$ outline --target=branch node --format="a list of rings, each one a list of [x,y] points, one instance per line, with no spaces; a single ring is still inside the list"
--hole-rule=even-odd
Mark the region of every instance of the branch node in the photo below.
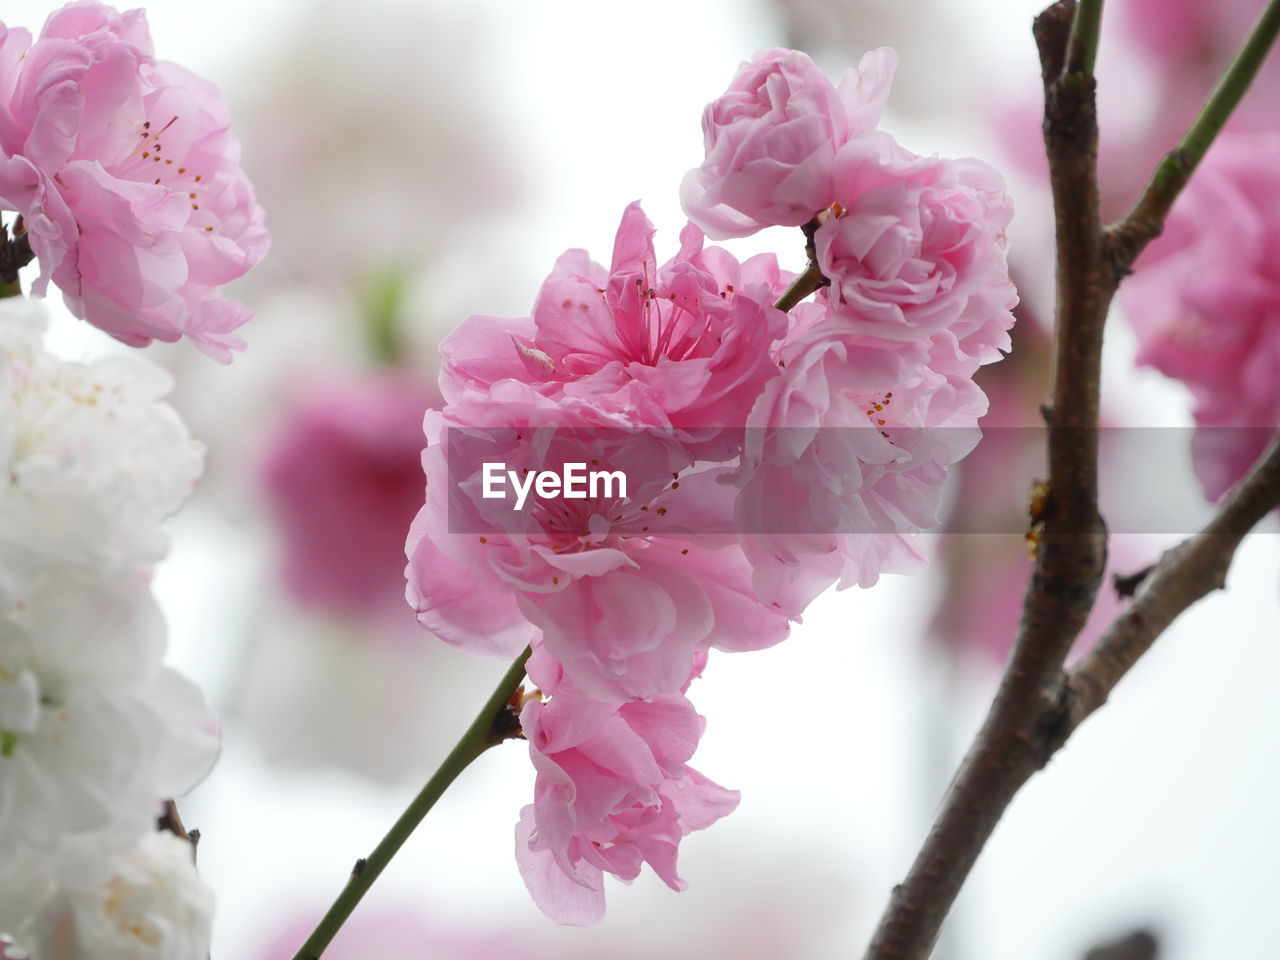
[[[1059,0],[1039,14],[1034,20],[1032,30],[1040,55],[1042,67],[1042,78],[1046,89],[1062,74],[1065,65],[1067,42],[1076,7],[1076,0]]]
[[[496,745],[511,739],[522,739],[524,735],[521,727],[519,710],[509,703],[495,716],[494,720],[488,739],[491,744]]]
[[[34,253],[30,245],[29,235],[16,224],[14,235],[10,240],[8,228],[0,224],[0,282],[9,285],[17,284],[19,270],[34,259]]]
[[[1113,586],[1118,597],[1124,599],[1133,597],[1141,584],[1155,568],[1155,564],[1151,564],[1126,576],[1118,573],[1113,574]]]

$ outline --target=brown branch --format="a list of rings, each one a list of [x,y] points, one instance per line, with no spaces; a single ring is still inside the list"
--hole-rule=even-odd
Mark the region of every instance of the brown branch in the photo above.
[[[1038,17],[1033,29],[1040,52],[1045,93],[1044,131],[1057,219],[1057,299],[1051,403],[1047,406],[1049,479],[1035,564],[1013,653],[987,718],[951,786],[941,812],[903,884],[895,888],[865,957],[869,960],[920,960],[929,954],[942,923],[971,868],[1012,797],[1065,741],[1070,705],[1060,669],[1092,606],[1105,564],[1105,529],[1097,508],[1097,437],[1102,329],[1115,282],[1104,264],[1096,172],[1097,132],[1093,76],[1062,71],[1075,11],[1075,0],[1060,0]]]
[[[163,802],[162,812],[156,821],[157,830],[169,832],[190,844],[192,851],[192,859],[195,860],[200,836],[200,830],[188,831],[183,822],[176,804],[174,800],[168,799]]]
[[[31,248],[28,234],[23,230],[20,218],[14,227],[14,236],[10,239],[7,226],[0,225],[0,296],[9,296],[18,295],[20,291],[18,280],[19,270],[34,259],[34,253]]]
[[[1132,598],[1141,584],[1151,573],[1155,569],[1155,565],[1151,564],[1130,574],[1113,574],[1113,587],[1118,597],[1124,599]]]
[[[946,796],[942,809],[904,883],[895,888],[866,954],[866,960],[924,960],[956,895],[1012,797],[1050,758],[1180,612],[1222,583],[1240,537],[1280,500],[1280,455],[1274,446],[1205,532],[1167,554],[1139,586],[1134,602],[1075,673],[1067,677],[1062,664],[1093,605],[1105,563],[1106,528],[1097,510],[1097,434],[1102,337],[1106,314],[1118,284],[1145,243],[1159,233],[1163,217],[1252,78],[1280,28],[1280,0],[1274,0],[1176,153],[1162,166],[1134,216],[1105,234],[1100,223],[1096,166],[1097,140],[1094,78],[1088,70],[1099,3],[1077,18],[1075,0],[1060,0],[1037,17],[1033,30],[1040,54],[1045,94],[1044,134],[1054,201],[1057,246],[1055,340],[1050,404],[1042,408],[1048,425],[1048,482],[1036,523],[1036,560],[1011,658],[987,717]],[[1072,61],[1067,63],[1069,38],[1074,33]]]
[[[1226,500],[1206,528],[1165,554],[1140,584],[1135,598],[1073,672],[1066,676],[1057,669],[1047,688],[1041,688],[1041,703],[1019,716],[1005,705],[1017,702],[1015,692],[1025,686],[1030,675],[1019,673],[1017,651],[1003,680],[995,705],[949,792],[943,810],[903,886],[896,888],[868,958],[926,958],[950,904],[1010,800],[1022,786],[1106,700],[1112,690],[1180,613],[1222,585],[1240,541],[1266,514],[1280,506],[1280,432],[1265,455]]]
[[[1230,494],[1212,521],[1201,532],[1165,553],[1139,586],[1132,602],[1069,676],[1072,728],[1104,704],[1110,692],[1176,617],[1201,598],[1222,587],[1237,548],[1246,533],[1280,502],[1280,434],[1246,480]]]

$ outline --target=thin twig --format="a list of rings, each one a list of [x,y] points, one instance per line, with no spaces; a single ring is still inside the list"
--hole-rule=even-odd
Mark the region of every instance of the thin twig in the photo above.
[[[813,218],[801,227],[805,238],[806,268],[792,283],[775,303],[773,307],[787,313],[810,295],[822,288],[830,285],[830,281],[822,272],[817,262],[816,241],[816,232],[828,213],[823,213]]]
[[[369,855],[356,861],[342,891],[293,960],[318,960],[365,894],[446,789],[470,763],[487,750],[513,735],[510,720],[511,701],[525,674],[525,665],[531,651],[528,647],[511,665],[471,725],[424,787]]]
[[[1119,598],[1123,599],[1132,598],[1141,584],[1155,568],[1154,563],[1129,574],[1114,573],[1112,578],[1114,590]]]
[[[1198,534],[1165,553],[1138,588],[1133,601],[1070,674],[1071,726],[1076,726],[1105,702],[1110,692],[1178,615],[1199,599],[1224,586],[1226,575],[1240,541],[1268,512],[1280,504],[1280,434],[1246,479],[1229,496],[1211,522]]]
[[[1241,49],[1206,101],[1199,114],[1175,149],[1162,159],[1139,200],[1126,216],[1107,229],[1107,253],[1118,277],[1127,273],[1138,256],[1148,243],[1160,234],[1166,217],[1196,168],[1248,89],[1280,32],[1280,0],[1270,0]]]
[[[830,281],[822,274],[816,262],[810,260],[805,270],[800,274],[796,278],[774,305],[777,310],[788,312],[811,294],[828,285]]]
[[[1067,48],[1067,53],[1064,68],[1064,73],[1093,76],[1099,39],[1103,0],[1079,0],[1073,20]]]
[[[7,227],[0,225],[0,298],[21,295],[21,290],[18,278],[18,271],[33,260],[34,256],[27,233],[21,229],[20,221],[15,226],[15,235],[10,239]]]
[[[200,830],[194,830],[188,831],[184,824],[175,801],[167,798],[163,803],[161,815],[157,819],[157,830],[169,832],[180,839],[190,844],[193,862],[196,858],[197,850],[200,837]]]

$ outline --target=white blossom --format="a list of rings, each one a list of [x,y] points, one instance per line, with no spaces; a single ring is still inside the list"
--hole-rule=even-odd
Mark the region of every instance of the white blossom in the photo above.
[[[167,832],[149,832],[132,848],[110,858],[104,870],[92,870],[78,876],[67,873],[55,884],[49,884],[37,912],[16,939],[13,955],[27,955],[33,960],[205,960],[209,955],[214,898],[195,870],[191,845]]]
[[[161,662],[164,651],[163,621],[145,584],[135,577],[98,582],[77,577],[65,569],[45,574],[23,598],[0,609],[0,869],[23,848],[51,852],[64,838],[93,833],[113,845],[128,846],[151,828],[160,799],[183,793],[206,774],[217,754],[216,728],[199,689]]]
[[[170,376],[158,366],[136,355],[110,357],[86,363],[61,359],[43,348],[44,314],[42,306],[17,298],[0,299],[0,591],[18,589],[23,579],[51,563],[79,565],[101,571],[154,563],[167,546],[159,525],[187,498],[201,470],[202,447],[191,439],[175,412],[160,400],[173,386]]]

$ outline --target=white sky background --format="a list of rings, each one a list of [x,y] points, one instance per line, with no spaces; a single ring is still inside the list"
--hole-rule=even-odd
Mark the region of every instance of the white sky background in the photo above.
[[[1245,541],[1228,590],[1191,611],[1013,805],[965,890],[945,949],[950,960],[1076,960],[1099,938],[1151,922],[1166,936],[1163,960],[1262,956],[1274,950],[1274,865],[1280,858],[1280,831],[1274,819],[1280,785],[1280,711],[1273,688],[1280,671],[1280,542],[1273,533]],[[943,736],[956,754],[981,716],[996,677],[975,671],[950,692],[917,643],[934,580],[928,573],[822,599],[789,642],[763,653],[716,658],[692,694],[709,727],[694,765],[744,795],[737,813],[685,842],[681,865],[691,890],[677,897],[645,878],[633,888],[611,885],[609,917],[597,933],[562,932],[564,947],[677,930],[685,947],[733,906],[728,895],[821,903],[832,920],[816,960],[857,955],[886,896],[913,857],[947,774],[927,768],[922,754],[950,695],[962,704]],[[781,39],[765,3],[719,0],[645,3],[478,0],[466,8],[484,21],[485,71],[530,190],[492,241],[494,283],[437,295],[474,313],[514,313],[526,309],[552,260],[566,247],[584,246],[606,262],[621,208],[640,197],[668,246],[682,223],[676,192],[681,175],[700,157],[699,114],[747,54]],[[231,726],[220,767],[186,806],[189,822],[202,828],[201,863],[221,902],[214,957],[248,960],[294,909],[328,903],[353,861],[381,835],[416,787],[387,790],[339,773],[282,777],[263,765],[243,731]],[[543,923],[523,889],[513,862],[511,830],[533,782],[522,748],[508,745],[482,759],[444,800],[370,895],[373,901],[415,904],[435,920],[536,927]],[[208,512],[175,522],[175,551],[157,581],[170,616],[176,661],[219,697],[237,650],[256,573],[254,545]],[[166,0],[147,5],[157,49],[246,98],[256,82],[243,66],[289,38],[302,0],[225,0],[213,5]],[[1039,85],[1028,25],[1037,5],[1020,0],[990,0],[966,7],[968,32],[955,40],[972,65],[938,84]],[[1128,331],[1117,322],[1109,333],[1108,376],[1124,383],[1129,410],[1147,422],[1186,422],[1183,394],[1149,373],[1133,373]],[[949,116],[887,120],[917,151],[985,154],[990,140],[950,110]],[[7,0],[3,20],[36,28],[52,4]],[[731,246],[737,253],[776,248],[793,268],[801,252],[768,236]],[[339,196],[316,198],[342,216],[358,216]],[[905,37],[903,70],[930,66],[912,62]],[[366,5],[354,4],[345,13],[355,24]],[[461,730],[470,714],[440,721]],[[477,706],[490,687],[485,679],[475,689]]]

